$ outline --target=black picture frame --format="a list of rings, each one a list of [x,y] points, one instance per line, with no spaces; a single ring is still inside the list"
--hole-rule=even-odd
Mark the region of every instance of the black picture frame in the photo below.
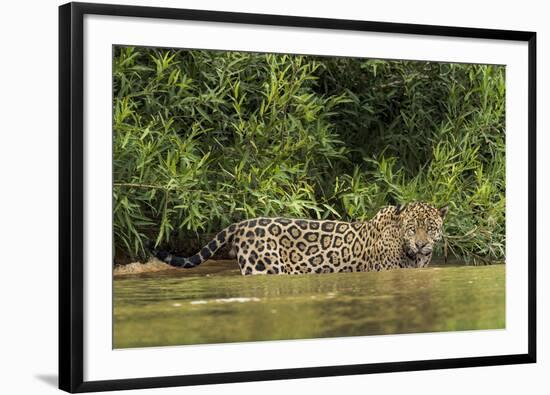
[[[83,392],[130,389],[255,381],[391,372],[529,363],[536,363],[536,33],[532,32],[393,23],[227,12],[85,3],[69,3],[59,7],[59,388],[69,392]],[[86,14],[248,24],[290,27],[301,27],[436,36],[528,42],[528,233],[528,353],[522,354],[365,364],[219,373],[97,381],[83,381],[83,295],[84,275],[83,271],[84,195],[83,187],[84,177],[83,159],[84,147],[83,124],[83,19]]]

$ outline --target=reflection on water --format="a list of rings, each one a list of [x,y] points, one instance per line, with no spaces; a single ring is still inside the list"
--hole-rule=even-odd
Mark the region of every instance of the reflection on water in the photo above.
[[[293,276],[241,276],[233,261],[212,261],[191,270],[176,270],[114,278],[114,348],[311,338],[505,328],[505,265],[481,266],[434,266],[423,269],[404,269],[375,273],[345,273]]]

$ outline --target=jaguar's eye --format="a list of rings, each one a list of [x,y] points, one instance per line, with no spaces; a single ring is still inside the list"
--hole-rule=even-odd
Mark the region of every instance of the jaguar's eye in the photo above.
[[[408,233],[406,234],[410,236],[414,235],[415,231],[413,228],[409,228],[411,229],[408,229],[406,233]]]

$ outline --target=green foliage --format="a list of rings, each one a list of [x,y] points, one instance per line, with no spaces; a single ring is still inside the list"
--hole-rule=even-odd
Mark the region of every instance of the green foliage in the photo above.
[[[173,239],[187,239],[214,232],[234,222],[259,215],[357,220],[369,218],[383,205],[420,200],[451,207],[446,223],[446,244],[451,252],[470,261],[503,260],[505,236],[505,69],[497,66],[225,52],[117,47],[114,58],[114,238],[117,253],[135,258],[145,258],[144,241],[150,239],[161,245]]]

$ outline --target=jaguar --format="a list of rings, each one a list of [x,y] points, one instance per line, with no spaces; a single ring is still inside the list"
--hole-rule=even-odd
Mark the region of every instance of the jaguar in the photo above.
[[[421,268],[427,266],[432,258],[434,244],[442,238],[443,221],[448,211],[448,205],[438,208],[423,202],[414,202],[404,205],[388,206],[381,209],[369,221],[347,222],[332,220],[321,220],[263,217],[245,220],[231,225],[220,232],[196,254],[189,257],[176,256],[166,251],[153,252],[157,258],[173,266],[183,268],[194,268],[210,258],[223,246],[230,247],[237,260],[242,275],[271,274],[293,274],[378,271],[401,268]]]

